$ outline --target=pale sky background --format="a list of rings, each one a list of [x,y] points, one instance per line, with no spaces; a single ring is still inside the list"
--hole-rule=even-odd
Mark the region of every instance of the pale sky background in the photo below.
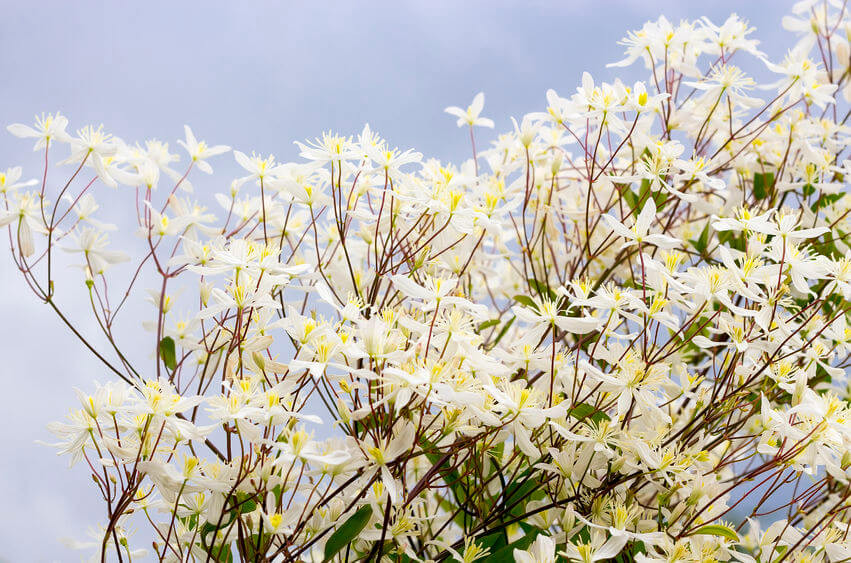
[[[779,24],[792,2],[777,0],[617,0],[360,2],[176,1],[117,2],[0,0],[0,123],[31,122],[34,113],[59,110],[71,119],[70,131],[89,123],[104,123],[107,130],[130,142],[155,137],[175,144],[187,122],[201,139],[292,159],[298,155],[292,141],[314,137],[330,127],[348,135],[360,131],[365,122],[399,148],[414,148],[427,156],[459,162],[469,156],[468,138],[442,110],[449,105],[466,106],[478,90],[486,92],[485,116],[495,119],[498,131],[510,128],[509,117],[544,109],[547,88],[570,94],[586,69],[600,80],[612,80],[619,69],[606,69],[605,64],[621,59],[622,48],[615,44],[627,31],[663,14],[673,21],[704,16],[719,24],[734,10],[757,27],[763,50],[776,60],[794,42]],[[0,248],[0,376],[4,417],[0,439],[0,562],[79,561],[80,553],[67,551],[59,538],[84,536],[86,528],[106,519],[103,505],[83,465],[68,470],[66,460],[35,440],[52,440],[44,426],[77,405],[72,388],[91,389],[93,380],[105,381],[108,375],[46,306],[37,302],[12,265],[5,242]],[[30,143],[13,138],[3,130],[0,134],[0,167],[24,164],[26,179],[41,174]],[[218,173],[213,181],[196,176],[196,189],[223,190],[236,170],[229,154],[211,162]],[[63,268],[56,276],[61,304],[63,283],[80,285],[80,271]],[[86,303],[64,301],[72,317],[88,320]],[[96,195],[110,206],[131,202],[101,189]],[[643,65],[619,71],[625,81],[643,78]]]

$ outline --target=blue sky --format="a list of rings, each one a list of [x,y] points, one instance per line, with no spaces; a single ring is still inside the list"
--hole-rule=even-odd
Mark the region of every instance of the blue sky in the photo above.
[[[182,136],[182,125],[188,122],[202,139],[290,159],[298,155],[293,143],[331,128],[344,133],[358,133],[366,121],[393,144],[442,159],[459,161],[469,155],[468,139],[441,110],[448,105],[467,105],[478,90],[486,93],[485,115],[497,121],[497,131],[510,127],[509,117],[543,109],[548,87],[565,94],[573,90],[586,70],[602,81],[613,79],[617,70],[604,67],[622,56],[616,41],[627,31],[663,14],[672,20],[707,16],[718,24],[734,11],[755,25],[763,50],[776,59],[792,42],[779,23],[792,2],[772,0],[686,0],[506,1],[238,2],[99,2],[79,1],[5,2],[0,24],[0,122],[29,122],[35,113],[60,110],[70,118],[72,129],[94,122],[128,141],[154,137],[173,142]],[[59,537],[81,534],[106,514],[83,467],[68,471],[66,461],[33,441],[50,439],[43,426],[60,418],[76,402],[71,387],[90,388],[92,380],[108,377],[47,309],[26,291],[4,248],[0,253],[0,315],[4,320],[0,347],[6,423],[0,427],[0,561],[44,561],[77,559],[60,544]],[[41,172],[29,144],[0,133],[0,167],[24,164],[26,178]],[[212,165],[226,173],[201,184],[212,191],[226,187],[233,160],[225,155]],[[79,282],[79,271],[62,271],[56,285]],[[643,67],[619,71],[624,80],[642,79]],[[86,317],[84,306],[73,302],[67,305],[73,316]],[[122,200],[107,195],[110,206]]]

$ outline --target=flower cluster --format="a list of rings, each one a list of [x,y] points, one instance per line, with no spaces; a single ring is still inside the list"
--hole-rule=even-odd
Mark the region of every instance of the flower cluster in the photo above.
[[[803,0],[783,23],[800,38],[780,64],[767,60],[742,19],[672,23],[663,17],[626,36],[624,67],[641,60],[650,74],[647,83],[596,83],[588,73],[572,95],[547,92],[547,111],[527,115],[485,149],[475,150],[475,126],[493,127],[480,93],[468,108],[446,108],[471,135],[473,157],[455,166],[396,148],[367,127],[353,137],[330,132],[302,145],[299,163],[232,151],[244,174],[207,199],[193,170],[212,174],[209,160],[232,149],[201,141],[185,127],[186,166],[163,141],[130,144],[88,125],[71,135],[64,115],[41,115],[33,126],[11,125],[13,135],[34,139],[46,162],[42,180],[21,183],[20,167],[0,173],[0,225],[7,226],[14,262],[35,294],[71,326],[54,289],[56,247],[75,253],[104,348],[73,330],[101,361],[111,381],[79,395],[80,407],[52,428],[60,453],[87,465],[106,506],[107,520],[95,536],[96,557],[140,558],[129,531],[138,525],[151,529],[153,556],[159,560],[520,561],[841,561],[851,558],[851,392],[848,386],[851,201],[848,197],[851,17],[840,0]],[[104,185],[123,191],[144,250],[135,256],[113,249],[93,193]],[[132,345],[120,340],[115,325],[139,279],[149,279],[154,313]],[[775,83],[760,86],[736,64],[753,61],[778,77]],[[49,162],[64,144],[71,178],[55,184]],[[126,347],[145,347],[154,361],[136,366]]]

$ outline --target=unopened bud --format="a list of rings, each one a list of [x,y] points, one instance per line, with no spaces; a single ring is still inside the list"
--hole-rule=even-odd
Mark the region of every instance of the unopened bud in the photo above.
[[[265,371],[265,359],[262,354],[256,351],[252,352],[252,358],[257,366],[261,371]]]
[[[342,399],[337,399],[337,405],[338,415],[340,416],[340,420],[345,424],[349,424],[351,420],[351,411]]]
[[[554,176],[560,171],[562,164],[563,160],[561,154],[556,154],[556,156],[552,159],[551,164],[551,172]]]
[[[199,290],[201,302],[204,307],[206,307],[212,290],[212,284],[205,282],[201,282],[199,285]]]

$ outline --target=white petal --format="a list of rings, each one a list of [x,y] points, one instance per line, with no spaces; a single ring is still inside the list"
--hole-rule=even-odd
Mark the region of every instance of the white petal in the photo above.
[[[13,135],[17,137],[23,138],[30,137],[38,137],[41,135],[37,131],[30,127],[23,124],[14,124],[7,126],[7,130]]]
[[[558,316],[555,320],[556,325],[563,331],[579,334],[585,334],[595,330],[601,325],[601,320],[591,316],[573,317]]]
[[[471,105],[471,112],[473,116],[477,116],[482,110],[484,106],[484,92],[479,92],[474,98]]]
[[[636,222],[635,231],[642,234],[646,234],[647,233],[652,222],[655,218],[657,211],[654,199],[651,195],[648,199],[638,217]]]

